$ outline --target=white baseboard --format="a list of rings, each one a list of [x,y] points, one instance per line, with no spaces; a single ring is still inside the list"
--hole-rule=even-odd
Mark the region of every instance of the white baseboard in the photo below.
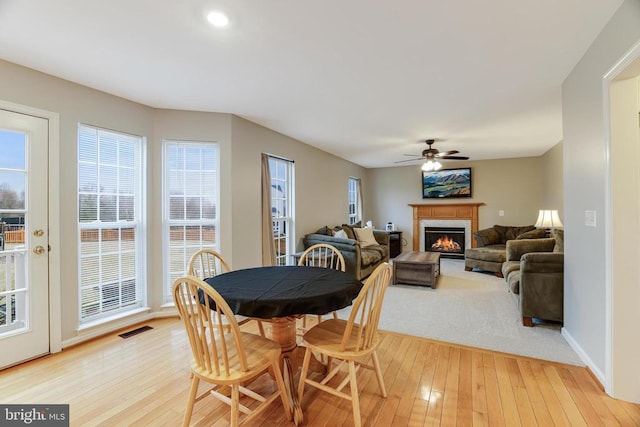
[[[139,323],[159,318],[176,317],[177,313],[175,309],[168,308],[158,312],[150,312],[146,311],[128,316],[116,319],[78,330],[75,337],[62,341],[62,349],[108,334]]]
[[[570,346],[577,354],[580,358],[591,371],[592,373],[600,383],[600,385],[604,387],[605,383],[605,375],[597,366],[567,330],[563,327],[561,330],[561,333]]]

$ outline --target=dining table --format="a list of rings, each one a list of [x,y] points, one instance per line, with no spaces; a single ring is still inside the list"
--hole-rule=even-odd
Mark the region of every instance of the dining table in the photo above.
[[[297,358],[299,345],[297,341],[296,320],[305,315],[323,315],[349,306],[356,297],[363,285],[353,274],[327,268],[303,266],[264,266],[230,271],[204,280],[223,297],[235,314],[259,319],[267,324],[266,332],[268,337],[280,344],[284,378],[288,396],[293,412],[294,423],[298,425],[303,422],[303,413],[297,395],[297,388],[294,382],[294,375],[298,367]]]

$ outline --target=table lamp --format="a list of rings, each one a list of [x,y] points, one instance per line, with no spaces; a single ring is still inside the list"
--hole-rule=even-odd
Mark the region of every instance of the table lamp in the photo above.
[[[548,235],[550,235],[550,230],[552,229],[563,228],[563,225],[559,217],[557,210],[539,210],[539,214],[535,226],[537,228],[542,228],[546,230]]]

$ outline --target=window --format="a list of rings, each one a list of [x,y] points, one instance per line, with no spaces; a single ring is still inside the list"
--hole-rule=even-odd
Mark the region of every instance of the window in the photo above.
[[[360,179],[358,178],[349,177],[348,182],[348,218],[349,224],[354,224],[362,219],[361,199],[360,190]]]
[[[203,248],[218,249],[219,244],[217,235],[218,223],[218,175],[219,165],[218,144],[209,142],[164,141],[164,154],[163,219],[165,302],[172,301],[171,291],[174,280],[186,274],[188,261],[193,254]]]
[[[144,246],[142,216],[143,197],[142,190],[142,150],[145,138],[105,130],[79,124],[78,133],[78,206],[79,250],[79,314],[81,323],[138,308],[145,303],[143,284]]]
[[[269,156],[269,166],[271,178],[271,190],[273,229],[276,253],[276,265],[287,265],[289,260],[292,260],[294,236],[293,231],[294,214],[293,211],[293,175],[294,165],[293,161],[283,159],[275,157]]]

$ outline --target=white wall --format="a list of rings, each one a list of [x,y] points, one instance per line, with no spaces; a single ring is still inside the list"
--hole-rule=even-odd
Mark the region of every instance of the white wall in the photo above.
[[[365,181],[364,168],[244,119],[234,115],[232,125],[232,201],[233,219],[232,232],[234,268],[262,265],[260,238],[261,234],[260,210],[261,206],[261,153],[263,152],[295,161],[295,178],[296,192],[295,197],[296,235],[297,249],[302,249],[301,238],[325,225],[334,225],[348,222],[348,176],[361,177]]]
[[[623,399],[640,402],[640,340],[631,325],[637,325],[640,321],[638,306],[640,302],[640,250],[636,239],[629,239],[629,236],[640,236],[640,123],[640,77],[611,82],[610,88],[611,112],[611,133],[610,150],[612,217],[611,246],[610,320],[611,338],[610,358],[607,368],[611,370],[607,375],[610,389]],[[635,369],[636,375],[631,374]]]
[[[564,204],[563,183],[563,143],[558,143],[546,152],[542,157],[542,161],[543,167],[542,171],[543,181],[543,209],[558,209],[562,221],[563,219]]]
[[[603,77],[640,38],[640,0],[626,0],[587,51],[581,60],[567,77],[562,87],[563,111],[565,246],[565,289],[564,334],[575,346],[597,376],[604,380],[606,368],[605,350],[607,346],[606,315],[606,244],[605,224],[608,219],[606,182],[608,174],[603,99]],[[597,227],[585,226],[585,213],[589,209],[597,212]],[[626,372],[630,379],[637,380],[637,366],[635,379],[632,372]],[[640,381],[636,381],[635,390],[640,386]],[[633,244],[638,244],[635,236]],[[628,328],[635,328],[636,323]]]

